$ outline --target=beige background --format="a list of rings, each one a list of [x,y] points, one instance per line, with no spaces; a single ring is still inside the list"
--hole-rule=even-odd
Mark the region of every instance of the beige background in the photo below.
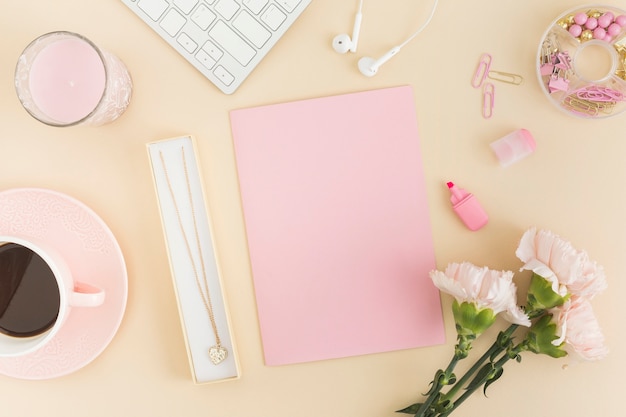
[[[264,366],[238,191],[228,115],[230,109],[407,84],[414,87],[438,266],[465,260],[494,268],[517,270],[521,264],[513,254],[522,232],[532,225],[553,230],[589,252],[606,269],[611,289],[593,301],[612,353],[605,361],[562,368],[564,362],[526,353],[521,364],[512,363],[486,397],[477,394],[457,412],[464,417],[505,416],[622,416],[625,332],[622,294],[626,292],[624,254],[626,247],[624,216],[626,211],[625,114],[604,120],[588,121],[567,116],[550,104],[540,89],[535,74],[535,55],[542,33],[560,13],[581,3],[569,1],[462,1],[442,0],[431,25],[369,80],[359,74],[355,66],[360,55],[379,56],[416,29],[429,11],[430,2],[366,0],[359,53],[341,57],[329,44],[334,34],[351,31],[357,0],[316,0],[283,40],[233,96],[223,95],[164,43],[118,0],[3,1],[0,50],[0,188],[43,186],[74,196],[94,209],[112,229],[123,249],[129,273],[129,298],[125,317],[115,338],[101,356],[80,371],[54,380],[35,382],[0,376],[1,415],[287,417],[383,417],[419,398],[435,370],[448,362],[455,336],[449,311],[450,297],[443,296],[448,342],[443,346],[281,367]],[[240,380],[196,387],[191,380],[145,146],[150,141],[191,133],[197,140],[224,280],[242,372]],[[13,88],[13,69],[20,52],[33,38],[51,30],[75,30],[118,55],[127,64],[134,80],[134,95],[128,111],[113,124],[96,128],[51,128],[35,121],[21,108]],[[483,51],[493,54],[493,69],[518,73],[526,80],[518,87],[497,82],[495,116],[487,121],[480,116],[480,92],[469,85],[478,59]],[[450,210],[445,183],[451,179],[476,194],[492,217],[489,226],[475,233],[465,229]],[[531,130],[538,142],[536,154],[507,169],[499,167],[487,144],[520,126]],[[625,6],[621,1],[605,1],[608,5]]]

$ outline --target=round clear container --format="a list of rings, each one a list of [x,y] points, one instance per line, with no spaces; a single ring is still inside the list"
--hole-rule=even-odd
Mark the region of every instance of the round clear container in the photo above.
[[[548,28],[540,41],[538,51],[537,76],[544,92],[550,101],[565,113],[577,117],[591,119],[599,119],[614,116],[626,110],[626,11],[610,6],[591,5],[578,7],[562,13]]]

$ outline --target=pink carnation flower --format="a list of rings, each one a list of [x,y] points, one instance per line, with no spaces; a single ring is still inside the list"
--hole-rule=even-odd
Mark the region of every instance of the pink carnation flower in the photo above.
[[[562,307],[551,310],[553,316],[553,320],[557,325],[557,335],[559,338],[552,342],[557,346],[565,342],[563,348],[570,355],[589,361],[598,360],[604,358],[608,353],[608,349],[604,343],[604,338],[598,322],[595,316],[590,303],[587,299],[578,297],[567,301]]]
[[[517,306],[516,287],[512,281],[513,271],[499,271],[491,270],[486,267],[478,267],[468,262],[459,264],[453,263],[448,265],[445,272],[437,271],[432,271],[430,275],[433,282],[440,290],[455,297],[459,303],[467,302],[474,303],[481,308],[489,308],[496,314],[502,313],[507,320],[513,323],[525,326],[530,326],[530,321],[527,315]]]
[[[569,294],[576,296],[590,298],[607,288],[607,283],[603,268],[590,260],[586,252],[577,250],[568,242],[549,231],[532,228],[524,233],[515,255],[525,264],[520,270],[530,270],[549,281],[554,292],[562,296]]]

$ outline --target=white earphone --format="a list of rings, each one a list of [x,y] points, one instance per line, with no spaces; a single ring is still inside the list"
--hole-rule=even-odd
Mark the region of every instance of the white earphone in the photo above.
[[[434,0],[432,8],[428,17],[424,23],[413,34],[400,44],[394,47],[378,59],[367,57],[362,57],[358,62],[358,67],[361,73],[366,76],[371,77],[375,75],[380,67],[394,56],[407,44],[423,31],[433,18],[439,0]],[[352,37],[347,34],[341,34],[336,36],[333,40],[332,44],[335,51],[342,54],[349,51],[356,52],[362,19],[362,12],[363,0],[359,0],[359,4],[355,19]]]
[[[343,54],[349,51],[352,52],[356,52],[362,19],[362,10],[363,0],[360,0],[358,9],[355,18],[352,37],[347,34],[341,34],[336,36],[333,40],[332,44],[335,51]]]

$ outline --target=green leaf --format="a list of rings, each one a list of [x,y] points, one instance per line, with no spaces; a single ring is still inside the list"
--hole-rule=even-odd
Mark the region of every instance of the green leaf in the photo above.
[[[494,369],[493,363],[488,363],[481,368],[477,373],[471,382],[467,386],[466,390],[474,390],[483,384],[485,380],[490,374]]]
[[[489,377],[489,378],[486,382],[483,391],[483,393],[486,398],[486,393],[487,389],[491,384],[495,382],[502,376],[503,372],[503,368],[501,366],[495,373],[493,376]]]
[[[422,403],[415,403],[401,410],[398,410],[395,412],[400,413],[411,414],[415,415],[418,411],[419,409],[422,405]]]
[[[507,333],[501,330],[498,334],[496,341],[497,342],[497,346],[504,350],[511,346],[513,343],[513,338]]]
[[[445,381],[445,385],[452,385],[456,383],[457,379],[456,375],[453,373],[451,373],[447,379]]]
[[[444,400],[436,405],[436,411],[439,413],[443,413],[443,412],[452,410],[454,406],[454,402],[450,400]]]
[[[445,378],[445,374],[443,370],[439,369],[436,373],[434,378],[432,382],[431,380],[429,391],[421,395],[428,396],[441,388],[442,384],[442,382]]]

